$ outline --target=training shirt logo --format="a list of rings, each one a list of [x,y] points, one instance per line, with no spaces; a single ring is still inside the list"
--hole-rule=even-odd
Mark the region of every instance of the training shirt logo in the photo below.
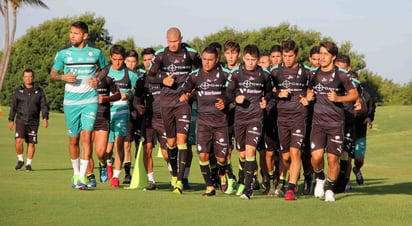
[[[93,56],[93,51],[90,50],[88,53],[88,56]]]

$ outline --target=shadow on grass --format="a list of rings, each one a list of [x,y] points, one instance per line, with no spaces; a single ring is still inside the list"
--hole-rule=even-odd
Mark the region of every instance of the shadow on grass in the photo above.
[[[64,171],[71,170],[72,172],[73,168],[36,168],[32,170],[35,171]]]
[[[360,195],[376,195],[395,194],[408,195],[412,195],[412,182],[406,182],[390,184],[389,178],[373,178],[371,179],[366,179],[365,181],[365,185],[361,186],[357,185],[356,183],[352,185],[352,190],[348,193],[343,193],[347,196]]]

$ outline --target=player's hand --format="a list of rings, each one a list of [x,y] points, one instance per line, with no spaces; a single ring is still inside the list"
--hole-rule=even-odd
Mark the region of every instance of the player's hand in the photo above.
[[[67,82],[71,83],[76,82],[77,78],[77,74],[76,76],[73,72],[69,72],[68,74],[62,75],[61,79],[66,82]]]
[[[127,93],[121,93],[121,100],[128,100],[129,96]]]
[[[300,97],[300,101],[299,102],[304,106],[310,105],[309,104],[309,102],[307,98],[302,96],[303,95],[298,96]]]
[[[98,83],[97,79],[94,77],[93,77],[89,79],[88,84],[90,87],[95,88],[97,87]]]
[[[9,131],[10,129],[11,131],[14,127],[14,121],[10,121],[8,124]]]
[[[186,93],[184,94],[182,94],[179,98],[179,102],[184,102],[188,101],[189,97],[190,94]]]
[[[309,101],[313,101],[315,98],[314,92],[315,91],[311,90],[307,92],[306,99]]]
[[[327,95],[328,99],[333,102],[339,102],[339,97],[336,93],[335,91],[330,91]]]
[[[139,115],[143,115],[145,112],[145,107],[142,105],[137,105],[137,113],[138,111]]]
[[[215,107],[219,110],[223,110],[225,107],[224,101],[220,98],[217,98],[215,103]]]
[[[260,102],[259,103],[261,109],[265,109],[267,105],[267,102],[265,98],[263,97],[262,97]]]
[[[245,100],[245,96],[243,95],[238,95],[240,96],[236,96],[235,101],[237,104],[243,104],[244,100]]]
[[[363,123],[368,125],[368,128],[371,129],[372,129],[373,125],[373,124],[370,118],[368,116],[364,121]]]
[[[282,89],[279,93],[278,97],[281,98],[288,98],[288,97],[291,93],[291,92],[290,88],[286,89]]]
[[[174,84],[174,79],[173,75],[169,75],[163,79],[163,85],[170,87]]]
[[[44,128],[48,128],[48,120],[47,119],[43,119],[43,126]]]

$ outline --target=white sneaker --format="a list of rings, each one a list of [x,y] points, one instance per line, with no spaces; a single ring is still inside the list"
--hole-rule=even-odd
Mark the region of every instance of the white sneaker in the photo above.
[[[331,190],[327,190],[325,193],[325,202],[335,202],[334,192]]]
[[[326,179],[322,180],[318,178],[316,180],[316,184],[314,192],[314,196],[318,198],[323,198],[323,197],[325,193],[324,186]]]

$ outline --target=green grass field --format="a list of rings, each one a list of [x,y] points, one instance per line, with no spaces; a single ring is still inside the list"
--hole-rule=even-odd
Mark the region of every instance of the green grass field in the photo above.
[[[412,106],[391,106],[389,107],[378,107],[374,127],[368,134],[368,149],[364,168],[365,186],[357,186],[355,180],[351,181],[353,188],[350,192],[336,195],[336,203],[327,203],[312,197],[298,196],[298,201],[288,202],[280,198],[264,196],[257,191],[252,200],[247,201],[235,196],[229,196],[219,192],[215,197],[206,198],[201,196],[204,191],[203,181],[199,169],[197,154],[194,155],[190,179],[193,190],[187,191],[180,197],[168,191],[169,178],[166,166],[161,158],[155,158],[155,176],[160,189],[152,192],[111,188],[108,183],[98,184],[97,188],[83,191],[70,188],[72,171],[67,148],[68,141],[63,114],[51,113],[48,129],[39,128],[39,142],[33,164],[34,171],[30,172],[13,170],[17,161],[14,149],[14,131],[9,131],[7,127],[8,108],[3,106],[3,115],[0,119],[0,201],[1,205],[0,218],[0,225],[215,225],[412,225],[412,160],[410,152],[412,145]],[[233,163],[237,162],[234,154]]]

